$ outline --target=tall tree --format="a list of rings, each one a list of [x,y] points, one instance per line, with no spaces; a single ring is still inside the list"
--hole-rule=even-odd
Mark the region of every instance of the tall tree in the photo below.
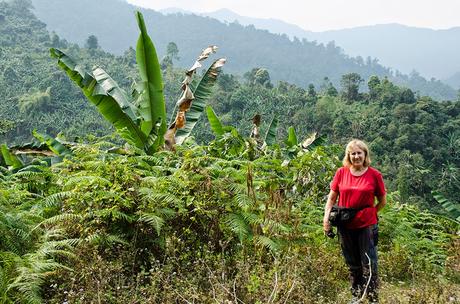
[[[170,57],[172,59],[178,60],[181,58],[177,55],[179,54],[179,50],[175,42],[169,42],[167,46],[166,55]]]
[[[97,37],[94,35],[90,35],[87,39],[85,43],[85,47],[92,50],[99,48],[99,45]]]
[[[358,100],[359,96],[359,90],[360,84],[364,81],[358,73],[349,73],[343,75],[340,82],[341,84],[342,90],[341,94],[344,99],[349,101]]]

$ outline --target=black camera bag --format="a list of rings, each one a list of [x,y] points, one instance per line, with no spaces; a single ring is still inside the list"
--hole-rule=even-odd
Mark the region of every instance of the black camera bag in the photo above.
[[[331,210],[329,216],[329,222],[332,226],[336,226],[336,227],[345,225],[346,224],[352,220],[360,209],[350,208],[341,207],[334,205]]]

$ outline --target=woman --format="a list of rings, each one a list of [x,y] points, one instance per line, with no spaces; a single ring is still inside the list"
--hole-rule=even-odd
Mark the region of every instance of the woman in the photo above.
[[[329,222],[329,212],[338,199],[338,206],[342,207],[360,209],[351,221],[338,227],[338,232],[343,255],[349,268],[352,296],[352,303],[358,301],[366,293],[370,303],[378,303],[377,286],[377,242],[378,238],[377,213],[386,205],[386,191],[381,173],[370,166],[370,159],[369,150],[366,144],[359,140],[352,140],[346,147],[345,155],[343,161],[343,167],[338,169],[331,183],[331,188],[325,208],[323,227],[325,234],[330,234],[331,226]],[[377,203],[375,206],[375,198],[377,198]]]

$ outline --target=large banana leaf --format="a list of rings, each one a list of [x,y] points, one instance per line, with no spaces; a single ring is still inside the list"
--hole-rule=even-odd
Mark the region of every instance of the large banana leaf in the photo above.
[[[440,193],[436,191],[432,191],[432,194],[435,199],[448,213],[453,219],[460,223],[460,204],[453,201],[451,201],[445,197]]]
[[[217,116],[213,110],[211,106],[207,105],[209,106],[206,106],[206,111],[209,122],[212,130],[217,138],[222,136],[225,132],[221,123]]]
[[[298,141],[296,133],[294,127],[290,126],[288,130],[288,137],[286,141],[285,142],[289,148],[296,146],[298,143]]]
[[[273,145],[276,141],[276,135],[277,131],[278,121],[277,117],[275,115],[272,120],[269,127],[265,137],[265,142],[267,146]]]
[[[119,134],[131,144],[145,151],[147,138],[135,122],[137,119],[133,108],[126,94],[106,72],[100,68],[96,68],[91,74],[84,72],[81,66],[77,65],[73,60],[64,53],[57,49],[51,48],[50,50],[51,56],[58,59],[58,66],[65,71],[70,78],[79,86],[89,101],[96,105],[98,110],[109,122],[113,124]]]
[[[215,61],[206,72],[193,92],[194,98],[190,110],[186,112],[185,116],[186,120],[186,125],[182,128],[177,130],[176,136],[175,138],[176,144],[181,144],[189,136],[202,114],[206,105],[206,101],[211,95],[213,87],[221,70],[221,68],[225,63],[225,59],[222,58]]]
[[[313,133],[301,143],[301,147],[305,150],[311,150],[325,143],[327,138],[325,135],[322,135],[318,137],[316,132]]]
[[[18,169],[24,166],[24,165],[20,159],[14,154],[10,152],[6,144],[2,144],[0,147],[0,149],[3,159],[5,162],[7,166],[11,166],[14,169]]]
[[[70,150],[57,140],[54,138],[46,134],[43,134],[39,133],[35,130],[34,129],[32,133],[35,138],[36,138],[41,142],[46,144],[50,150],[59,156],[63,156],[68,155],[72,153]]]
[[[161,120],[161,124],[158,130],[158,137],[160,140],[159,144],[162,145],[163,141],[163,136],[166,131],[166,110],[163,92],[163,87],[161,70],[156,51],[152,41],[148,35],[143,17],[140,12],[136,12],[136,17],[140,31],[136,49],[136,59],[142,81],[141,83],[142,89],[139,98],[139,113],[141,117],[141,129],[145,136],[149,136],[154,128],[156,122]]]

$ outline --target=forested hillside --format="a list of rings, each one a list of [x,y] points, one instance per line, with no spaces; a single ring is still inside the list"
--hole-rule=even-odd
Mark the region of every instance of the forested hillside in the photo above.
[[[129,48],[120,57],[103,51],[92,36],[83,48],[52,33],[30,11],[30,1],[14,0],[0,3],[0,112],[0,303],[348,303],[347,275],[337,239],[326,239],[322,230],[323,210],[331,179],[340,164],[344,144],[352,138],[362,138],[371,145],[373,165],[384,173],[389,203],[380,214],[379,267],[381,282],[381,303],[457,303],[460,299],[460,211],[457,195],[460,190],[460,100],[440,101],[415,94],[412,90],[395,85],[389,78],[374,76],[364,79],[357,73],[336,74],[340,88],[326,78],[305,88],[283,81],[275,83],[271,72],[260,68],[248,68],[242,78],[228,73],[223,60],[204,62],[215,49],[206,47],[209,42],[196,49],[186,71],[177,65],[177,57],[182,57],[182,49],[170,43],[158,63],[155,36],[149,37],[151,23],[139,13],[132,17],[140,27],[131,39],[138,41],[136,50]],[[202,63],[204,72],[194,70]]]
[[[23,142],[30,138],[30,132],[35,128],[54,134],[66,130],[76,136],[82,135],[89,129],[94,130],[95,134],[101,134],[98,130],[107,126],[98,116],[83,100],[80,93],[73,89],[70,82],[53,66],[49,54],[49,48],[53,46],[74,48],[75,52],[79,52],[79,47],[68,43],[57,36],[49,33],[46,29],[46,25],[40,21],[29,11],[30,7],[26,1],[14,1],[9,4],[3,1],[0,5],[1,22],[0,35],[0,49],[1,53],[0,68],[0,88],[1,86],[0,97],[2,101],[0,116],[2,123],[0,131],[1,135],[8,134],[3,139],[10,143]],[[124,68],[119,65],[120,71]],[[88,51],[83,50],[82,54]]]
[[[333,40],[337,45],[344,49],[345,53],[352,56],[360,56],[364,58],[368,56],[379,58],[382,65],[388,66],[407,74],[415,70],[427,78],[435,77],[444,81],[460,70],[460,62],[459,57],[460,41],[456,38],[460,33],[460,27],[438,30],[394,24],[383,24],[317,32],[304,30],[296,25],[287,23],[277,19],[264,19],[241,16],[227,9],[222,9],[214,12],[198,14],[215,18],[221,21],[232,22],[236,21],[243,25],[253,24],[257,29],[266,29],[273,33],[286,34],[290,37],[306,38],[310,41],[315,41],[326,44]],[[181,11],[178,8],[160,11],[169,14]],[[455,89],[460,88],[460,83],[453,84],[446,82]],[[189,10],[181,13],[193,14]]]
[[[423,201],[433,205],[430,192],[442,185],[443,193],[452,199],[459,186],[457,182],[458,178],[460,139],[459,101],[439,102],[427,97],[418,97],[411,90],[397,86],[387,79],[374,76],[366,80],[356,74],[341,75],[341,86],[337,88],[327,79],[323,79],[319,86],[306,89],[284,82],[275,84],[267,70],[255,68],[247,71],[243,79],[227,74],[221,77],[210,101],[225,123],[234,125],[244,134],[249,135],[251,126],[250,119],[256,114],[262,114],[264,126],[276,115],[280,121],[279,137],[285,137],[288,126],[294,126],[301,139],[313,132],[327,135],[332,142],[344,144],[351,137],[363,138],[370,143],[376,156],[376,162],[382,166],[393,190],[400,190],[405,200],[412,195],[423,197]],[[89,134],[100,135],[110,135],[112,130],[95,110],[85,102],[83,95],[53,66],[48,49],[52,47],[64,48],[88,68],[96,64],[104,69],[129,93],[132,89],[129,84],[132,79],[137,80],[134,50],[127,50],[123,56],[115,56],[105,52],[96,46],[81,48],[46,31],[43,24],[27,11],[24,1],[17,1],[16,6],[3,4],[2,13],[6,17],[3,22],[2,47],[3,53],[11,55],[3,57],[1,85],[5,88],[0,94],[6,102],[0,113],[2,121],[3,140],[10,144],[16,144],[31,140],[31,133],[33,129],[53,135],[60,133],[69,140]],[[178,49],[179,53],[169,54],[171,60],[164,60],[166,102],[168,109],[172,109],[180,94],[181,71],[174,68],[177,61],[173,56],[182,56],[182,50]],[[194,134],[199,142],[205,142],[212,138],[209,129],[202,120]],[[433,172],[437,178],[427,178]],[[415,170],[422,173],[408,174]],[[367,93],[359,92],[366,89]]]
[[[434,79],[429,81],[416,74],[408,76],[392,73],[390,69],[379,64],[377,58],[350,57],[337,45],[332,42],[324,45],[304,39],[291,41],[286,35],[276,35],[264,30],[258,30],[251,26],[243,26],[236,23],[224,24],[214,19],[193,15],[164,15],[156,11],[142,9],[151,27],[152,37],[155,37],[160,54],[163,55],[169,42],[174,41],[181,51],[179,65],[185,68],[195,55],[194,50],[209,44],[217,44],[221,49],[221,54],[230,59],[226,68],[228,72],[241,75],[251,68],[259,67],[268,69],[274,81],[283,80],[305,88],[311,83],[319,85],[324,77],[328,77],[338,87],[341,74],[356,72],[366,79],[373,75],[387,76],[397,83],[406,86],[423,95],[428,95],[441,100],[456,98],[456,90]],[[103,49],[121,55],[127,48],[135,44],[136,28],[132,18],[134,7],[121,0],[101,0],[96,2],[89,0],[72,1],[68,0],[34,0],[35,11],[39,18],[47,24],[50,31],[54,31],[66,39],[83,45],[89,35],[95,35]]]

